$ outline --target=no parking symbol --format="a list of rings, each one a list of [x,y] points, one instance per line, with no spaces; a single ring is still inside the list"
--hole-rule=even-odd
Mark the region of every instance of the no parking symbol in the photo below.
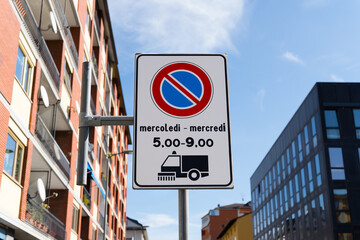
[[[161,68],[155,75],[152,81],[151,90],[152,99],[158,108],[165,113],[174,117],[185,118],[194,116],[202,112],[209,104],[212,98],[213,89],[211,80],[207,73],[200,67],[190,62],[174,62],[176,63],[171,63]]]

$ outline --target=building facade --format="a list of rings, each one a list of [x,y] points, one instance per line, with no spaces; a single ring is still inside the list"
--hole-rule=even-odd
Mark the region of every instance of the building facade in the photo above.
[[[218,205],[218,207],[209,211],[209,213],[202,218],[202,240],[209,240],[216,239],[230,221],[236,218],[245,214],[251,213],[251,202],[244,204],[234,204],[223,206]]]
[[[80,95],[82,76],[82,62],[87,61],[92,63],[91,82],[91,115],[126,115],[117,63],[117,58],[107,2],[106,0],[46,0],[40,1],[18,0],[4,0],[0,5],[0,31],[2,36],[0,40],[0,233],[0,239],[118,239],[125,240],[126,224],[127,155],[120,153],[126,151],[131,141],[128,127],[121,126],[91,128],[89,136],[88,173],[87,186],[76,186],[76,180]]]
[[[306,98],[274,144],[252,176],[251,183],[253,210],[254,239],[308,239],[347,240],[360,239],[360,106],[360,83],[317,83]]]
[[[252,214],[250,213],[245,215],[244,215],[234,219],[229,222],[222,231],[217,238],[217,239],[228,240],[253,240]]]
[[[138,222],[137,220],[127,217],[126,230],[126,240],[148,240],[147,227]]]

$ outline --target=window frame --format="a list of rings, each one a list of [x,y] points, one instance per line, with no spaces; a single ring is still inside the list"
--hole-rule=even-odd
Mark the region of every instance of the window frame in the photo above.
[[[68,62],[66,58],[65,57],[64,65],[63,76],[63,80],[66,87],[70,95],[72,95],[72,91],[73,75],[73,71],[71,66]]]
[[[341,138],[340,129],[339,125],[338,114],[337,110],[333,109],[325,109],[324,112],[324,118],[326,131],[326,135],[327,139],[332,140],[336,140]],[[327,115],[331,113],[335,113],[335,118],[336,119],[331,119],[328,117],[334,117],[334,116]],[[332,125],[332,121],[336,121],[333,123],[337,123],[334,125]],[[331,135],[335,133],[336,133],[336,137]]]
[[[72,218],[71,230],[75,233],[78,234],[79,226],[79,219],[80,213],[79,215],[80,211],[79,208],[77,206],[73,205]],[[76,229],[73,228],[75,227]]]
[[[32,90],[34,72],[35,64],[32,60],[32,59],[24,44],[23,44],[21,40],[18,45],[18,48],[17,59],[19,51],[21,51],[24,57],[21,70],[21,79],[18,79],[16,72],[16,70],[18,67],[18,62],[16,59],[16,64],[14,78],[20,85],[25,93],[28,95],[26,96],[31,96]],[[26,63],[28,67],[28,69],[27,74],[24,74],[25,64]],[[25,75],[27,79],[25,80]]]
[[[15,147],[14,156],[12,160],[13,161],[12,172],[12,173],[7,172],[4,167],[4,169],[3,172],[4,172],[15,181],[21,185],[22,177],[23,166],[25,154],[25,150],[26,150],[25,146],[15,134],[16,133],[12,132],[9,128],[8,133],[7,137],[8,136],[10,136],[15,142]],[[17,171],[16,170],[18,162],[18,152],[20,146],[22,150],[22,152],[20,158],[21,158],[18,180],[15,175]],[[5,167],[5,156],[4,158],[4,165]],[[6,147],[8,143],[8,141],[7,140],[6,143]],[[6,152],[5,155],[6,157]]]

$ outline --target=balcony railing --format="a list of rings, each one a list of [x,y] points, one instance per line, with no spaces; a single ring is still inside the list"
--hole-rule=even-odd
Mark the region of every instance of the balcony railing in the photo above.
[[[95,159],[95,155],[93,149],[93,144],[90,144],[89,142],[88,147],[88,155],[90,160],[91,158],[91,162]]]
[[[60,75],[51,54],[43,37],[41,33],[29,7],[26,0],[12,0],[17,7],[19,12],[22,17],[23,21],[25,22],[26,28],[28,32],[31,37],[33,42],[37,48],[44,62],[46,63],[45,68],[51,77],[51,79],[55,87],[59,90],[60,80]]]
[[[96,113],[96,109],[95,104],[92,98],[91,99],[90,104],[91,102],[90,108],[91,106],[91,111],[92,115],[94,115],[95,117]]]
[[[102,213],[100,211],[99,213],[99,223],[102,229],[103,228],[104,230],[104,217]]]
[[[57,15],[60,19],[61,23],[60,27],[62,28],[65,34],[65,38],[70,48],[70,52],[75,62],[77,68],[78,66],[78,56],[76,48],[72,37],[68,23],[64,14],[64,13],[63,9],[59,0],[52,0],[55,5],[55,10]]]
[[[99,71],[96,57],[93,55],[92,58],[93,67],[95,74],[95,78],[96,80],[99,76]]]
[[[108,222],[106,222],[106,235],[110,236],[108,235],[110,235],[110,230]]]
[[[44,123],[39,115],[37,115],[36,129],[35,132],[37,136],[41,142],[52,158],[62,171],[68,179],[69,177],[70,179],[70,165],[68,161],[63,152],[54,139]]]
[[[66,236],[65,225],[57,218],[46,209],[38,203],[28,197],[27,199],[26,212],[26,221],[28,222],[45,233],[46,233],[57,239],[61,240],[66,239]]]
[[[96,12],[95,13],[94,21],[95,25],[94,23],[95,29],[95,31],[99,38],[100,40],[100,28],[98,16]]]
[[[106,177],[105,173],[101,173],[101,182],[103,187],[106,188],[107,182],[107,178],[106,180],[107,176]]]
[[[83,189],[83,196],[82,200],[86,207],[90,210],[91,206],[91,196],[90,194],[84,186]]]

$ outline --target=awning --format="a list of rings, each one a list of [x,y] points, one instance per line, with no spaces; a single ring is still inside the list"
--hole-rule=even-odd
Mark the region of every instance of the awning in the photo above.
[[[99,188],[101,193],[102,194],[105,199],[106,197],[106,195],[104,191],[96,177],[93,172],[93,170],[90,164],[89,163],[88,161],[87,163],[87,168],[90,174],[90,176],[94,181]]]

